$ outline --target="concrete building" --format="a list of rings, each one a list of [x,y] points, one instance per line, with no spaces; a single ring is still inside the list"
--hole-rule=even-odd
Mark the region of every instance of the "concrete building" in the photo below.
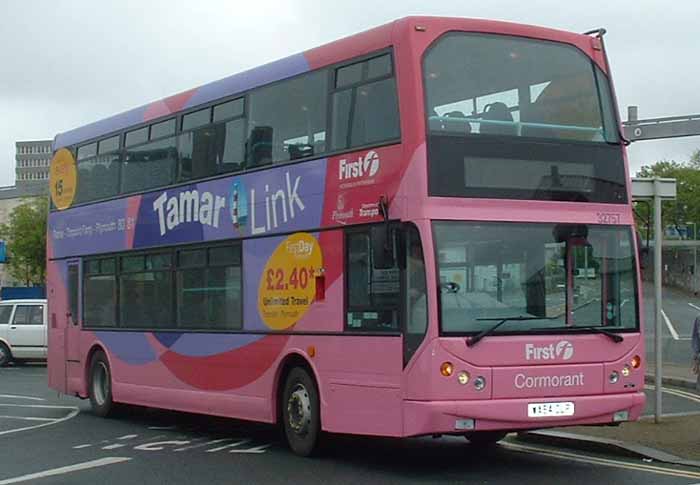
[[[52,154],[51,148],[52,144],[52,140],[40,140],[38,141],[20,141],[16,142],[16,153],[15,157],[16,161],[16,184],[17,188],[23,188],[29,192],[36,191],[39,193],[45,193],[49,176],[49,167]]]

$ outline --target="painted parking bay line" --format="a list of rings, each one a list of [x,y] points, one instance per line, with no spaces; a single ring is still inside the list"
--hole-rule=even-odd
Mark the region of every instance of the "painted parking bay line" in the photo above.
[[[0,480],[0,485],[8,485],[16,483],[26,482],[32,480],[71,473],[83,470],[105,466],[125,462],[130,460],[133,458],[123,457],[108,457],[99,459],[67,466],[47,470],[39,472],[2,480]]]
[[[583,463],[645,472],[663,475],[693,479],[700,479],[700,472],[695,472],[636,463],[584,455],[557,450],[552,450],[534,446],[503,442],[500,446],[515,451],[532,454],[547,456],[555,458]]]

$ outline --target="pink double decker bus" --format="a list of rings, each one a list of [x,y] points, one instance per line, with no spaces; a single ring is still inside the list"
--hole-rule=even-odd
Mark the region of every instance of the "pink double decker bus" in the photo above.
[[[510,431],[559,426],[609,424],[637,419],[643,408],[644,354],[638,269],[626,159],[601,32],[581,34],[486,20],[410,17],[167,98],[56,136],[50,177],[52,202],[48,231],[49,383],[60,392],[90,399],[95,413],[106,417],[120,404],[134,404],[279,424],[296,454],[312,454],[323,432],[402,437],[447,434],[464,435],[474,443],[494,443]]]

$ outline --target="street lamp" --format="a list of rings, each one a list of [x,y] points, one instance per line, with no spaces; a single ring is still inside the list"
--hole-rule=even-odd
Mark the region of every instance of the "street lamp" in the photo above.
[[[697,241],[696,222],[686,222],[686,227],[692,224],[693,228],[693,253],[694,257],[693,259],[694,263],[693,268],[693,292],[697,292]]]

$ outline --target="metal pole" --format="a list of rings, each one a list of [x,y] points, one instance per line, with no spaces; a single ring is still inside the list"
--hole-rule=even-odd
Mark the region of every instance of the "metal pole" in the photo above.
[[[693,292],[697,292],[697,281],[698,277],[697,262],[697,227],[695,222],[693,222],[693,239],[694,243],[693,248],[694,257],[693,274]]]
[[[654,179],[654,232],[655,236],[654,255],[654,277],[655,299],[655,330],[654,334],[655,346],[655,423],[660,423],[662,412],[662,313],[662,239],[663,241],[661,211],[660,180]]]

